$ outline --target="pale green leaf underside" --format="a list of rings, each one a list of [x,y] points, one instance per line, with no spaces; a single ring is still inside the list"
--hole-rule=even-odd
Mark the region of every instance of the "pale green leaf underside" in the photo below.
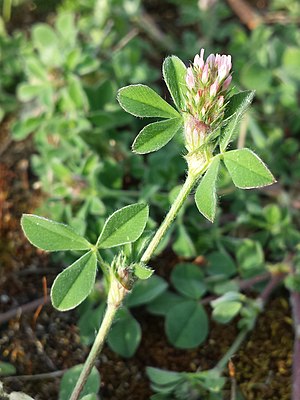
[[[275,179],[271,173],[263,162],[255,153],[245,147],[244,149],[233,150],[225,153],[224,156],[224,162],[229,173],[233,181],[234,185],[240,188],[245,189],[255,188],[262,187],[269,185],[275,182]]]
[[[241,302],[235,301],[229,301],[221,303],[214,308],[212,315],[213,317],[217,322],[225,324],[229,322],[237,315],[240,310],[242,306]]]
[[[77,234],[71,227],[42,217],[30,214],[23,214],[21,221],[22,228],[27,238],[32,244],[41,249],[48,251],[80,250],[86,250],[91,247],[90,243],[85,239]]]
[[[147,205],[143,203],[139,203],[127,206],[113,213],[107,220],[97,242],[97,246],[100,248],[109,248],[136,241],[142,233],[144,229],[148,219],[149,210]]]
[[[185,104],[186,82],[185,78],[186,76],[186,67],[182,61],[178,57],[174,56],[171,56],[166,58],[163,64],[163,74],[164,78],[173,100],[178,110],[182,110],[185,108]]]
[[[164,100],[152,89],[145,85],[137,84],[139,85],[132,85],[124,87],[119,90],[117,98],[120,104],[124,110],[138,117],[153,117],[170,118],[179,117],[178,112]]]
[[[229,100],[229,102],[225,109],[225,113],[224,117],[225,125],[221,131],[220,147],[221,153],[225,151],[228,145],[236,136],[239,123],[243,115],[249,107],[253,99],[255,92],[253,91],[243,91],[232,96]]]
[[[95,254],[90,251],[84,255],[79,259],[59,274],[54,281],[51,291],[51,298],[53,306],[60,311],[66,311],[74,308],[82,302],[90,293],[94,286],[96,276],[97,262]]]
[[[157,122],[148,125],[144,128],[142,130],[136,138],[132,146],[133,151],[139,154],[144,154],[155,151],[161,148],[167,144],[173,137],[183,124],[182,118],[174,118],[166,120]]]
[[[220,161],[220,157],[215,157],[209,167],[201,181],[196,191],[195,196],[195,201],[198,209],[209,221],[213,222],[215,217],[217,203],[216,186],[219,169]]]

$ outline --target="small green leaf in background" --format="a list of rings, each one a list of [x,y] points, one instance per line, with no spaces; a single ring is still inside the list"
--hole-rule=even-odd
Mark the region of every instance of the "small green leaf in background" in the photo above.
[[[109,347],[115,352],[123,357],[128,358],[132,357],[136,351],[140,343],[141,339],[141,328],[139,324],[136,320],[126,308],[122,308],[118,313],[116,317],[116,321],[113,325],[110,331],[107,339]]]
[[[54,31],[49,25],[40,23],[42,24],[37,24],[33,27],[32,34],[32,38],[34,45],[37,49],[44,64],[48,66],[48,67],[59,66],[62,58],[59,47],[59,39]]]
[[[134,152],[140,154],[144,154],[156,151],[166,145],[173,137],[178,131],[181,127],[183,122],[181,118],[173,118],[163,121],[155,122],[146,126],[146,127],[142,129],[136,138],[133,143],[132,148]]]
[[[96,394],[90,394],[86,395],[84,397],[83,396],[81,400],[98,400],[98,398]]]
[[[239,246],[236,253],[237,263],[239,267],[240,273],[243,278],[248,278],[255,275],[258,271],[263,269],[264,263],[264,252],[260,242],[249,239],[244,239]]]
[[[225,123],[224,127],[222,127],[220,137],[220,151],[223,152],[225,151],[228,145],[237,135],[238,126],[242,116],[246,112],[250,105],[253,99],[255,92],[253,91],[246,91],[235,94],[231,97],[225,109],[224,117]]]
[[[14,375],[16,373],[16,369],[12,364],[5,362],[0,361],[0,376],[5,376]]]
[[[147,311],[151,313],[152,314],[156,315],[167,316],[166,315],[170,309],[172,307],[182,302],[182,297],[170,291],[166,291],[157,297],[147,305]]]
[[[190,258],[195,257],[197,253],[195,248],[194,243],[185,227],[182,223],[180,223],[177,229],[177,234],[176,238],[173,243],[172,247],[176,254],[182,257],[186,258]]]
[[[155,275],[146,280],[141,280],[137,282],[134,286],[133,290],[127,296],[125,300],[125,305],[129,307],[134,307],[146,304],[153,300],[165,291],[168,285],[164,279]]]
[[[232,179],[235,186],[244,189],[256,188],[265,186],[270,185],[276,181],[273,176],[261,159],[253,152],[246,148],[242,149],[234,150],[224,153],[224,162],[229,173]]]
[[[288,46],[285,50],[283,54],[282,66],[289,76],[298,80],[300,80],[299,63],[300,51],[299,47],[293,46]]]
[[[164,100],[153,90],[147,86],[139,84],[137,85],[132,85],[124,87],[119,90],[117,99],[124,110],[138,117],[153,117],[170,118],[179,117],[179,113]]]
[[[206,256],[207,264],[207,272],[208,274],[213,276],[217,275],[221,275],[225,277],[230,277],[235,274],[237,270],[234,262],[232,258],[229,254],[224,251],[216,252],[218,251],[210,253]]]
[[[251,90],[255,89],[259,96],[270,92],[272,86],[273,72],[271,68],[267,68],[255,62],[254,63],[246,62],[243,67],[239,73],[240,79],[241,84],[246,88]]]
[[[201,298],[206,291],[206,286],[203,280],[203,273],[197,265],[190,263],[181,263],[176,265],[171,274],[171,281],[176,290],[183,295],[197,300],[197,299]]]
[[[216,187],[219,169],[220,159],[219,157],[215,157],[211,163],[203,178],[202,178],[198,187],[196,191],[195,197],[195,201],[198,209],[209,221],[213,222],[215,217],[217,204]]]
[[[11,132],[14,140],[23,140],[39,126],[44,118],[43,114],[42,116],[34,117],[27,118],[26,120],[19,120],[12,124]]]
[[[185,108],[186,99],[185,101],[186,87],[186,67],[184,63],[177,57],[173,55],[166,58],[163,63],[163,75],[168,88],[174,102],[179,111]]]
[[[165,328],[167,336],[171,344],[178,348],[185,349],[195,348],[205,341],[208,334],[208,319],[203,306],[196,301],[192,300],[186,300],[175,306],[170,309],[166,317],[165,324]]]
[[[142,280],[148,279],[153,275],[154,271],[155,270],[151,269],[144,265],[139,263],[135,264],[134,265],[134,273],[136,277]]]
[[[95,339],[95,332],[97,332],[100,326],[106,307],[106,303],[103,301],[98,307],[94,308],[95,307],[90,307],[85,311],[79,310],[80,316],[79,320],[77,324],[79,328],[80,332],[80,337],[81,343],[85,345],[89,345],[93,343]]]
[[[69,46],[74,46],[76,42],[77,31],[75,21],[74,15],[71,13],[66,12],[62,12],[60,13],[59,13],[55,22],[55,27],[59,34],[66,44],[71,45]]]
[[[48,251],[80,250],[88,250],[92,245],[85,239],[77,234],[73,229],[66,225],[38,216],[31,214],[23,214],[21,221],[22,228],[27,238],[32,244],[41,249]]]
[[[74,366],[70,369],[64,374],[62,379],[60,383],[59,400],[69,400],[73,390],[83,368],[83,364]],[[81,399],[85,396],[91,394],[97,394],[100,388],[100,375],[97,369],[94,366],[91,372],[81,394],[79,398]]]
[[[228,302],[223,302],[215,306],[212,315],[214,319],[215,320],[220,323],[225,324],[231,321],[239,312],[242,306],[243,305],[239,302],[235,301],[226,301]]]
[[[88,252],[63,271],[56,277],[51,290],[51,298],[53,306],[60,311],[66,311],[74,308],[82,302],[90,293],[94,286],[96,276],[97,264],[97,260],[96,255],[92,252]]]
[[[170,390],[182,381],[183,377],[181,373],[179,372],[174,372],[160,369],[151,367],[147,367],[146,369],[146,373],[149,378],[150,379],[152,384],[153,384],[157,387],[162,385],[166,390],[167,386],[169,390]]]
[[[109,248],[132,242],[136,241],[141,235],[147,223],[149,212],[148,206],[143,203],[138,203],[121,208],[113,213],[107,220],[97,242],[97,246],[101,248]]]

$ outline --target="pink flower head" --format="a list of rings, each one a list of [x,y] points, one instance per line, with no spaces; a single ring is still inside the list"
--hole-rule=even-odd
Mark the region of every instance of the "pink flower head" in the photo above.
[[[186,82],[189,89],[193,89],[195,85],[195,79],[192,67],[189,67],[188,69],[187,67]]]
[[[186,77],[187,92],[186,93],[186,110],[187,114],[185,126],[185,143],[186,147],[189,152],[194,151],[204,144],[211,131],[215,131],[222,121],[224,114],[224,105],[227,100],[227,91],[232,79],[231,72],[232,64],[230,55],[210,54],[205,61],[204,56],[204,49],[201,49],[200,54],[196,55],[191,66],[187,68]]]

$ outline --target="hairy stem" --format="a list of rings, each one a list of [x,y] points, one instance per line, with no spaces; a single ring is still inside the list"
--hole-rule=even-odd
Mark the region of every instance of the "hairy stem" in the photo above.
[[[164,220],[158,229],[155,234],[144,253],[141,259],[142,262],[147,263],[150,259],[173,221],[177,215],[184,202],[190,193],[198,179],[200,175],[196,175],[188,173],[186,180],[179,193],[177,197],[171,207]]]
[[[69,400],[78,400],[81,392],[86,382],[95,363],[96,359],[101,351],[104,344],[104,342],[109,331],[118,308],[115,304],[108,303],[108,305],[102,322],[94,342],[87,359],[85,362],[83,369],[81,373],[71,396]]]

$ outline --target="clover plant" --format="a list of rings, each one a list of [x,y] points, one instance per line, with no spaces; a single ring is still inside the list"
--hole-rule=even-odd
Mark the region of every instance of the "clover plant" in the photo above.
[[[102,271],[108,291],[106,309],[92,348],[75,386],[70,399],[77,400],[81,393],[117,314],[124,316],[118,326],[114,324],[108,340],[116,345],[113,338],[122,338],[124,323],[131,317],[125,309],[120,309],[124,301],[127,305],[144,304],[143,281],[152,279],[153,298],[166,287],[152,275],[154,271],[149,266],[150,260],[190,194],[195,189],[195,202],[200,213],[212,223],[215,219],[217,204],[217,189],[220,164],[224,164],[235,186],[244,189],[257,188],[272,184],[275,180],[266,166],[254,152],[247,148],[228,150],[229,146],[237,134],[239,122],[251,103],[254,93],[250,91],[234,93],[229,89],[232,77],[231,55],[210,54],[205,61],[203,48],[189,68],[176,56],[167,57],[163,64],[163,75],[175,106],[171,106],[149,87],[139,84],[124,87],[118,91],[118,101],[126,111],[138,117],[148,117],[160,119],[143,128],[134,141],[132,147],[134,153],[144,154],[160,150],[176,135],[182,135],[185,148],[184,158],[187,165],[185,182],[179,189],[165,218],[154,234],[145,230],[149,216],[148,205],[142,202],[129,205],[114,212],[106,221],[96,240],[92,243],[68,226],[36,215],[23,215],[21,224],[25,234],[31,243],[45,251],[74,251],[78,256],[77,260],[56,277],[51,290],[52,305],[60,311],[72,310],[85,300],[93,289],[98,266]],[[197,301],[206,290],[198,270],[188,264],[177,266],[172,275],[172,282],[184,300],[175,305],[172,313],[167,314],[166,328],[169,339],[180,348],[195,347],[206,338],[205,311]],[[221,322],[226,322],[240,311],[244,299],[235,293],[230,300],[230,314],[222,312],[222,298],[214,303],[214,317]],[[208,379],[211,387],[221,387],[224,379],[206,372],[196,377],[200,385],[207,385]],[[192,319],[178,321],[175,315],[193,315]],[[106,257],[106,249],[115,249],[113,258]],[[131,319],[132,330],[137,338],[139,334]],[[171,381],[177,381],[177,374],[171,376]],[[169,384],[170,375],[162,385]]]

